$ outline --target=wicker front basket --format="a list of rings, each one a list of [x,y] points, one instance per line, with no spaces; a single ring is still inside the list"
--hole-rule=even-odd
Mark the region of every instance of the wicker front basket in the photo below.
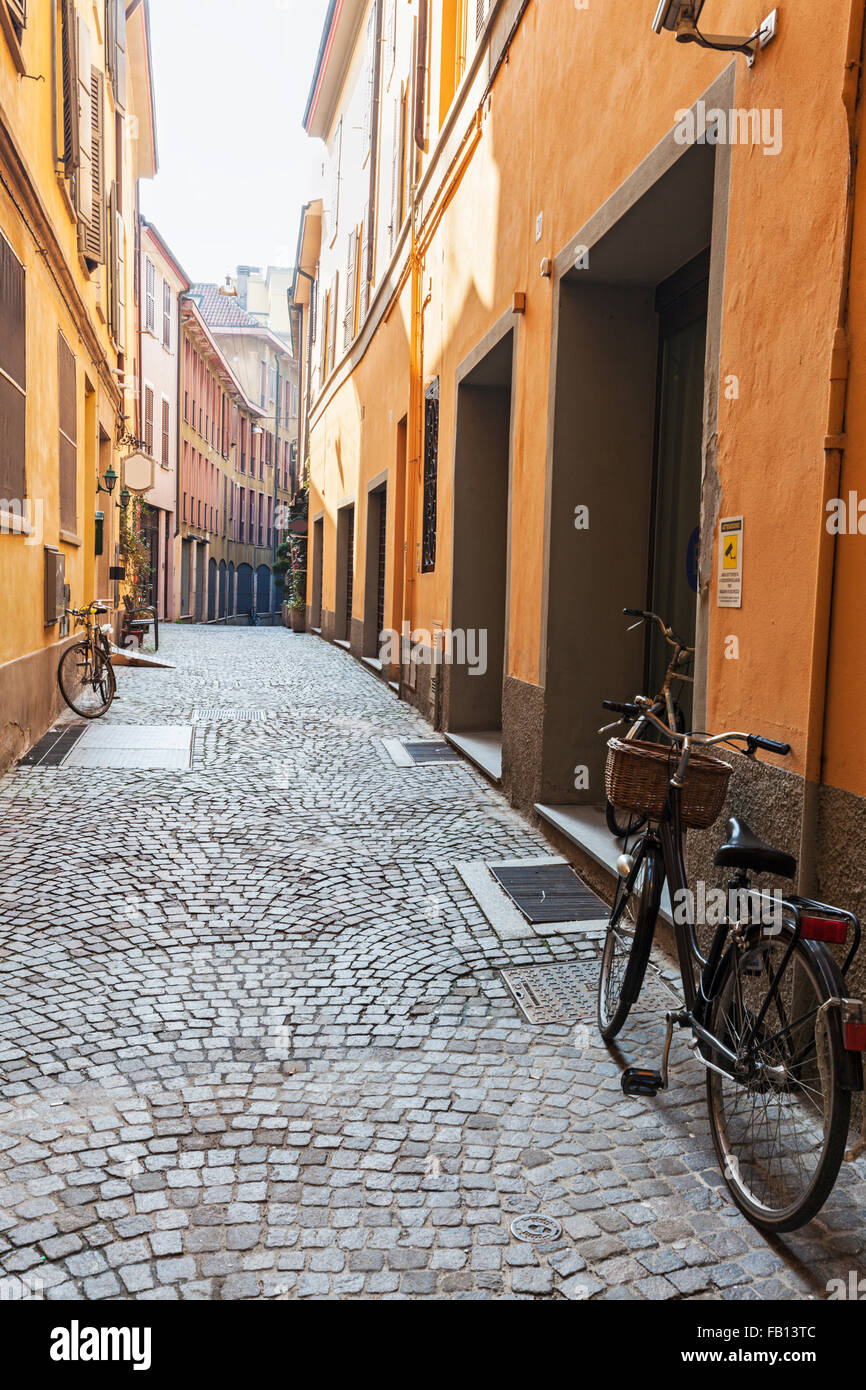
[[[615,807],[642,814],[652,819],[661,819],[667,804],[669,782],[676,769],[679,755],[672,747],[640,740],[625,740],[613,738],[609,739],[605,777],[607,798]],[[712,825],[722,811],[732,765],[693,748],[682,792],[682,823],[690,828],[705,829]]]

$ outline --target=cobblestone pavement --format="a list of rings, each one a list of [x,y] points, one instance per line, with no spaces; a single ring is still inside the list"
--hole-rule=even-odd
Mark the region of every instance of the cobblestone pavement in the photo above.
[[[197,722],[192,770],[179,772],[17,768],[0,781],[3,874],[0,880],[0,1262],[4,1279],[40,1280],[48,1298],[214,1299],[323,1297],[810,1298],[863,1264],[866,1165],[846,1164],[826,1210],[804,1231],[771,1246],[728,1203],[711,1147],[700,1070],[675,1050],[674,1088],[652,1102],[625,1099],[618,1078],[626,1061],[656,1062],[661,1040],[657,1014],[637,1013],[610,1054],[591,1027],[531,1027],[517,1011],[498,974],[501,967],[598,955],[598,932],[500,941],[454,866],[550,855],[549,844],[468,766],[397,768],[380,739],[430,734],[428,726],[340,649],[277,629],[197,628],[165,628],[164,645],[177,670],[122,670],[110,724],[190,722],[195,707],[267,708],[265,722]],[[564,1237],[540,1247],[512,1239],[510,1222],[528,1210],[558,1217]]]

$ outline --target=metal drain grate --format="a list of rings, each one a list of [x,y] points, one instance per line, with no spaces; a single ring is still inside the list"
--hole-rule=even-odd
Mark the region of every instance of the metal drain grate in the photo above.
[[[596,1002],[600,964],[597,960],[527,967],[500,971],[502,979],[529,1023],[594,1023],[596,1016]],[[670,1008],[673,1001],[671,992],[658,983],[656,976],[649,969],[635,1007],[636,1012],[656,1012]]]
[[[60,767],[88,727],[84,722],[57,727],[51,730],[37,742],[19,762],[18,767]]]
[[[193,722],[262,722],[274,717],[274,711],[266,709],[251,708],[203,707],[193,710]]]
[[[598,896],[582,882],[568,863],[492,866],[490,871],[529,923],[557,923],[591,921],[606,921],[610,911]]]
[[[444,742],[430,741],[405,742],[403,746],[406,752],[416,764],[423,764],[460,763],[460,757],[450,744]]]

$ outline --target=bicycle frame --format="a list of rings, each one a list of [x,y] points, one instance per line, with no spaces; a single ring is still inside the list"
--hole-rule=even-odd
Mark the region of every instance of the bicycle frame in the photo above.
[[[722,979],[720,967],[730,932],[738,925],[726,918],[716,926],[707,955],[703,954],[698,942],[684,858],[681,816],[681,787],[676,776],[670,782],[667,812],[656,827],[648,829],[641,838],[627,881],[628,889],[632,887],[645,854],[650,851],[660,854],[672,904],[685,903],[685,919],[675,912],[673,924],[675,943],[683,990],[685,1013],[679,1020],[715,1055],[713,1063],[704,1057],[705,1064],[735,1079],[735,1068],[741,1067],[743,1061],[705,1026],[711,1005],[719,992]],[[854,914],[816,900],[794,896],[781,899],[782,910],[789,914],[794,926],[794,932],[768,988],[766,997],[750,1028],[750,1035],[757,1035],[772,1001],[777,995],[780,982],[802,932],[802,915],[811,912],[844,919],[853,927],[854,939],[841,969],[843,979],[859,947],[861,935],[860,922]],[[837,1033],[843,1061],[842,1085],[847,1089],[858,1090],[863,1086],[859,1055],[845,1050],[842,1040],[839,1013],[837,1009],[829,1015],[829,1026]],[[847,1001],[839,997],[835,1002],[843,1006]],[[820,957],[816,957],[818,969],[822,964]]]

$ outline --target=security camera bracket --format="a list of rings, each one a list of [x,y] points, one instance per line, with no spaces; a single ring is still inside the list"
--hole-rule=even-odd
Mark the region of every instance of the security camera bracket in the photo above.
[[[701,47],[713,50],[745,54],[747,61],[747,65],[751,67],[754,63],[759,44],[761,31],[749,37],[744,37],[725,35],[705,35],[698,32],[696,23],[693,18],[681,15],[677,20],[674,31],[677,43],[694,43]]]

